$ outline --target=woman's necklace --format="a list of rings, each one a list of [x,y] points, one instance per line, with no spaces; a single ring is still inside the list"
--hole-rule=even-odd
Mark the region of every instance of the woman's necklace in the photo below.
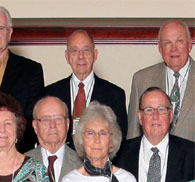
[[[11,182],[14,182],[14,178],[16,166],[17,160],[17,153],[16,151],[16,156],[15,160],[12,174],[12,178]]]

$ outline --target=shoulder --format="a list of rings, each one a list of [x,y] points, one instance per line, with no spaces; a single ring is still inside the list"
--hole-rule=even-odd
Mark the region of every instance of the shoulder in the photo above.
[[[134,77],[147,76],[145,75],[152,74],[154,72],[156,72],[162,70],[165,66],[164,62],[160,62],[162,63],[158,63],[154,65],[147,67],[138,71],[134,74]]]
[[[18,55],[15,54],[10,51],[9,52],[9,59],[12,59],[10,60],[14,59],[14,61],[18,64],[22,64],[24,66],[33,68],[34,67],[42,67],[41,64],[35,61],[25,57]]]
[[[67,145],[66,144],[65,148],[66,146],[65,153],[67,156],[69,158],[73,161],[77,162],[81,162],[81,160],[77,153]]]
[[[99,77],[95,75],[95,84],[100,85],[102,85],[100,86],[106,89],[109,89],[114,90],[120,92],[124,92],[124,88],[123,90],[122,88],[118,86],[113,83],[112,83],[107,80],[100,78]]]
[[[134,175],[127,171],[121,168],[119,168],[118,171],[117,171],[114,173],[117,178],[119,181],[128,182],[136,182],[136,177],[135,179]]]
[[[70,85],[70,76],[66,78],[64,78],[62,79],[50,84],[51,85],[46,86],[46,91],[52,89],[59,89],[59,87],[65,87],[69,85]]]

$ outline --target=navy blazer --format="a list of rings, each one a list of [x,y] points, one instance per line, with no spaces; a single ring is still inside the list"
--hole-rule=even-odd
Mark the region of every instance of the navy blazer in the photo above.
[[[107,81],[100,78],[95,75],[95,82],[91,98],[91,101],[97,100],[101,103],[111,107],[115,113],[117,117],[117,121],[120,127],[122,132],[123,138],[124,140],[126,138],[127,130],[127,120],[126,103],[126,99],[124,90],[117,86]],[[50,95],[58,97],[66,103],[69,111],[69,116],[71,116],[71,101],[70,86],[70,82],[71,74],[70,76],[54,83],[46,87],[46,95]],[[71,123],[67,141],[71,141],[72,121]]]
[[[169,149],[167,165],[166,182],[184,182],[195,179],[195,160],[194,156],[195,152],[195,143],[179,137],[171,135],[169,135]],[[127,140],[122,149],[121,154],[121,155],[116,157],[115,161],[115,165],[124,169],[125,169],[133,174],[136,178],[138,181],[138,177],[139,153],[141,142],[142,136]]]
[[[44,94],[44,84],[43,73],[41,64],[21,56],[16,55],[9,51],[9,56],[7,64],[3,78],[2,83],[0,87],[0,91],[11,94],[12,95],[17,99],[23,108],[25,116],[27,120],[27,129],[26,134],[30,132],[32,135],[34,131],[32,127],[32,111],[34,103]],[[26,142],[21,145],[23,145],[23,149],[21,149],[21,152],[24,152],[34,147],[35,140],[34,142],[33,140],[33,144],[28,147],[32,140],[28,140],[26,136]],[[25,139],[23,136],[23,140]],[[31,135],[28,136],[31,137]]]

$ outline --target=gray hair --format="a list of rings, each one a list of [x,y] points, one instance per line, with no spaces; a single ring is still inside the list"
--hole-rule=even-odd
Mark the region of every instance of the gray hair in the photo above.
[[[111,137],[112,147],[109,148],[109,152],[108,154],[110,159],[112,159],[116,154],[119,149],[121,144],[122,136],[120,128],[118,124],[117,125],[117,120],[116,116],[110,107],[99,103],[100,102],[94,101],[90,103],[89,107],[85,109],[84,114],[82,115],[78,125],[77,124],[76,132],[74,136],[74,141],[75,147],[77,152],[80,157],[84,158],[86,154],[84,149],[83,140],[83,133],[85,129],[85,128],[89,122],[93,122],[100,118],[104,119],[105,121],[105,125],[108,126],[109,129],[112,134]]]
[[[0,13],[4,13],[7,19],[7,21],[9,28],[12,27],[12,21],[11,16],[8,10],[5,8],[1,6],[0,7]]]
[[[35,103],[33,110],[33,118],[36,119],[36,117],[37,107],[38,107],[40,103],[49,98],[53,98],[61,102],[64,106],[66,113],[65,113],[68,118],[68,108],[65,102],[64,102],[60,99],[58,97],[52,96],[46,96],[42,98]]]
[[[184,28],[186,31],[188,39],[189,41],[191,39],[191,35],[189,29],[189,28],[186,23],[180,20],[169,20],[163,24],[160,28],[158,35],[159,42],[161,42],[161,34],[165,26],[170,23],[175,23],[181,25],[183,28],[184,26]]]

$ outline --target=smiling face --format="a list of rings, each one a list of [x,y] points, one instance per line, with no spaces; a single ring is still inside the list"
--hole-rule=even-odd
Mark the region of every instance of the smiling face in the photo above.
[[[178,72],[186,63],[188,59],[189,54],[192,48],[192,39],[189,39],[187,32],[184,26],[185,25],[183,25],[176,21],[171,21],[165,25],[164,26],[162,29],[160,36],[160,41],[158,45],[159,46],[159,50],[165,62],[174,72]]]
[[[85,133],[83,136],[83,143],[84,149],[86,153],[87,158],[90,160],[93,165],[98,167],[102,167],[105,165],[107,158],[108,160],[108,155],[110,147],[112,146],[111,137],[108,133],[108,136],[106,137],[101,137],[100,134],[96,134],[93,138],[90,139],[85,136]],[[107,125],[105,124],[108,122],[101,118],[97,118],[96,120],[91,121],[86,124],[84,131],[84,133],[90,131],[97,133],[99,132],[103,132],[110,133],[110,131]]]
[[[92,71],[94,62],[95,62],[97,58],[97,54],[98,54],[96,49],[94,49],[94,46],[91,39],[90,38],[87,34],[87,33],[80,31],[73,33],[70,37],[68,43],[68,47],[66,51],[65,50],[65,55],[68,65],[69,63],[74,73],[77,77],[79,80],[83,81]]]
[[[69,127],[69,120],[70,119],[66,118],[64,124],[57,125],[54,120],[52,120],[47,124],[46,124],[36,119],[39,119],[46,117],[48,118],[51,117],[60,115],[65,117],[67,113],[63,103],[57,99],[52,97],[48,97],[43,100],[37,105],[36,112],[36,118],[34,121],[33,119],[33,125],[35,132],[37,135],[40,145],[45,148],[51,151],[51,148],[59,149],[65,143],[68,129]]]
[[[6,50],[9,42],[10,41],[13,29],[9,27],[7,20],[7,18],[5,14],[1,12],[0,15],[0,55]]]
[[[167,113],[162,115],[158,114],[157,110],[151,115],[147,115],[141,110],[138,111],[138,116],[140,124],[141,125],[142,125],[143,132],[146,137],[151,143],[155,145],[159,143],[165,136],[169,131],[169,128],[172,121],[173,114],[172,109],[169,109]],[[150,91],[152,92],[148,92],[143,95],[142,100],[141,106],[142,108],[151,107],[155,109],[161,106],[171,107],[169,102],[166,97],[165,94],[159,91]]]
[[[15,146],[16,136],[16,119],[15,115],[11,112],[6,110],[1,110],[0,113],[0,151],[4,150],[8,150],[12,147]]]

